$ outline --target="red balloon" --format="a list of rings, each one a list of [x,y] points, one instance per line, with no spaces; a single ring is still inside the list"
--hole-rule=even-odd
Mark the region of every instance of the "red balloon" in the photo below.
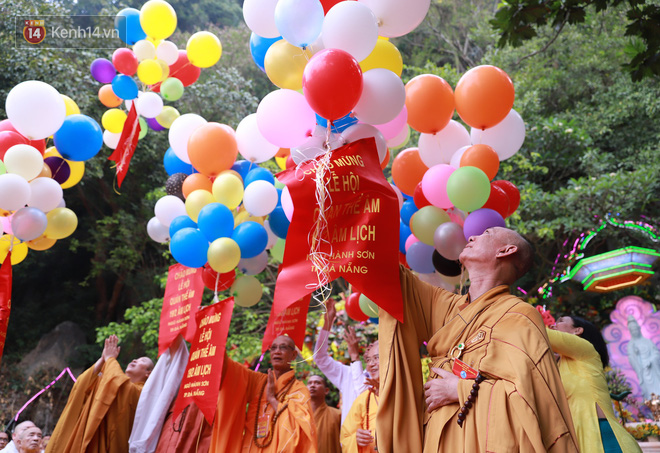
[[[413,201],[416,207],[419,209],[426,206],[431,205],[431,204],[426,198],[423,193],[421,185],[423,183],[419,182],[414,191],[413,197]]]
[[[359,301],[360,293],[356,292],[352,292],[346,300],[345,307],[347,313],[349,317],[356,321],[361,322],[368,321],[369,317],[363,313],[359,305]]]
[[[41,154],[44,154],[46,147],[44,139],[34,140],[29,140],[20,134],[13,126],[10,121],[7,119],[0,121],[0,132],[9,131],[14,132],[18,134],[26,140],[20,144],[28,144],[34,147],[39,150]],[[4,152],[1,156],[4,157]]]
[[[288,169],[296,167],[296,165],[291,156],[290,154],[286,159],[285,165],[286,169]]]
[[[346,0],[321,0],[321,3],[324,11],[324,15],[335,5]]]
[[[208,263],[203,266],[202,279],[205,286],[212,291],[215,291],[216,287],[216,279],[218,284],[217,291],[223,291],[229,289],[233,283],[235,279],[235,270],[220,274],[218,280],[218,273],[212,269]]]
[[[492,181],[491,186],[495,185],[499,187],[505,191],[509,199],[509,211],[507,217],[511,215],[516,211],[519,206],[520,202],[520,193],[517,187],[512,183],[508,181],[503,180]]]
[[[187,58],[187,52],[184,50],[179,50],[179,56],[176,62],[169,66],[170,72],[169,76],[180,80],[184,86],[189,86],[196,82],[201,73],[201,68],[192,65]],[[160,83],[149,86],[155,92],[160,92]]]
[[[353,56],[342,50],[334,48],[329,48],[321,51],[314,55],[307,64],[303,73],[303,94],[314,111],[322,117],[331,121],[341,118],[350,113],[359,100],[362,93],[363,85],[362,71],[358,62]]]
[[[7,130],[0,132],[0,159],[4,159],[4,156],[8,149],[15,145],[22,144],[28,144],[28,140],[18,133],[12,131]]]
[[[115,68],[121,73],[126,75],[131,76],[137,71],[138,65],[138,60],[133,51],[127,48],[118,48],[113,54],[112,58],[112,62]]]
[[[505,190],[491,182],[491,190],[490,195],[486,203],[481,207],[494,210],[505,218],[509,215],[510,204],[508,196]]]

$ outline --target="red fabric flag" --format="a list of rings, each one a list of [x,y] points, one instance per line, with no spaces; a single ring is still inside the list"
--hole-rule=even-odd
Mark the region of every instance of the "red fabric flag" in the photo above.
[[[11,256],[11,251],[9,251],[0,269],[0,363],[2,358],[5,342],[11,308],[12,273]]]
[[[278,313],[274,311],[276,305],[272,305],[271,312],[262,343],[262,353],[269,349],[274,339],[282,335],[286,335],[290,337],[298,348],[302,350],[306,331],[306,326],[307,316],[311,295],[308,295],[295,302],[282,312]]]
[[[234,305],[234,298],[229,298],[204,308],[196,314],[197,329],[191,345],[189,360],[184,373],[173,411],[175,419],[190,403],[195,403],[205,417],[209,424],[213,424],[222,375],[227,337]]]
[[[138,141],[139,134],[141,130],[138,117],[135,106],[135,102],[133,102],[125,123],[117,146],[108,159],[116,163],[117,184],[120,188],[128,169]]]
[[[278,179],[287,185],[295,208],[287,236],[294,239],[287,242],[281,271],[278,277],[274,295],[273,313],[281,313],[296,301],[320,287],[318,275],[312,262],[312,252],[321,253],[329,262],[327,273],[330,281],[342,276],[360,292],[364,294],[397,319],[403,321],[403,304],[400,283],[398,256],[399,230],[399,206],[396,194],[381,171],[374,138],[360,140],[333,151],[324,180],[329,201],[323,212],[327,225],[317,241],[317,250],[312,250],[312,237],[320,211],[316,193],[316,165],[323,157],[277,174]]]
[[[194,336],[196,327],[194,315],[196,314],[201,303],[204,287],[201,268],[189,268],[181,264],[175,264],[169,268],[161,315],[159,331],[159,357],[181,333],[186,341],[191,342]]]

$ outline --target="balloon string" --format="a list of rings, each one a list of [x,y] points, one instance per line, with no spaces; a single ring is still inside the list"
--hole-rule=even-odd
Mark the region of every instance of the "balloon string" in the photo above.
[[[220,274],[218,271],[216,274],[215,288],[214,293],[214,301],[215,303],[217,298],[219,300],[218,294],[218,290]]]
[[[61,372],[53,381],[41,390],[26,402],[17,413],[15,417],[14,416],[14,421],[17,421],[20,415],[26,407],[30,404],[43,393],[51,387],[67,372],[75,384],[76,380],[68,367],[61,371]]]

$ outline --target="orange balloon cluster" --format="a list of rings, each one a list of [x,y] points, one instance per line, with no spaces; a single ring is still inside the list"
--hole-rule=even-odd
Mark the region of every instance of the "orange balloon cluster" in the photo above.
[[[507,74],[502,69],[488,65],[482,65],[474,68],[466,72],[461,78],[457,84],[454,95],[457,112],[463,121],[472,127],[484,130],[494,126],[503,120],[508,114],[513,106],[515,94],[513,83]]]
[[[408,124],[414,129],[422,133],[428,133],[432,134],[440,131],[448,124],[454,113],[454,94],[450,85],[445,80],[438,76],[429,74],[423,74],[412,79],[405,85],[406,95],[405,103],[408,115]]]
[[[392,178],[396,186],[405,194],[411,196],[413,195],[417,186],[421,181],[428,168],[422,161],[417,148],[409,148],[399,153],[394,159],[392,165]]]
[[[497,154],[492,147],[484,144],[476,144],[465,150],[460,161],[460,166],[463,167],[470,166],[479,168],[488,176],[489,180],[493,180],[499,169],[500,162]]]

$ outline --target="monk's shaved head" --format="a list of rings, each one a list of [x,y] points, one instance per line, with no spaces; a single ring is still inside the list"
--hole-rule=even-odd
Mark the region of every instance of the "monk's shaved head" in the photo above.
[[[292,348],[294,349],[296,348],[295,343],[292,338],[286,335],[281,335],[277,337],[276,336],[276,340],[280,340],[283,341]]]
[[[524,276],[531,268],[533,263],[534,252],[530,243],[520,234],[512,230],[504,228],[497,228],[499,234],[500,230],[501,230],[503,236],[506,240],[506,244],[516,245],[517,250],[513,257],[513,263],[516,270],[516,280]]]

